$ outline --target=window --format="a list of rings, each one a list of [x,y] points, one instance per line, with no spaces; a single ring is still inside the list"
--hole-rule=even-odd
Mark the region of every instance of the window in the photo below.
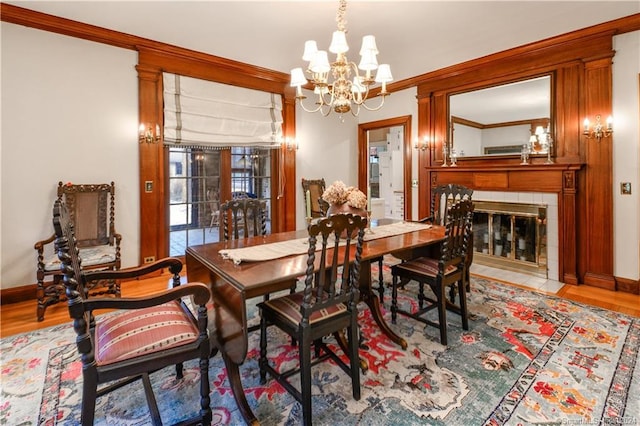
[[[251,147],[231,147],[231,178],[221,178],[220,173],[222,163],[227,156],[222,155],[223,150],[206,150],[194,148],[173,146],[169,148],[169,217],[170,221],[169,240],[169,256],[182,256],[188,246],[219,241],[219,228],[218,217],[220,203],[227,200],[221,200],[220,194],[230,193],[232,197],[244,197],[259,198],[267,201],[267,226],[269,233],[271,228],[271,192],[272,184],[271,159],[273,150]]]

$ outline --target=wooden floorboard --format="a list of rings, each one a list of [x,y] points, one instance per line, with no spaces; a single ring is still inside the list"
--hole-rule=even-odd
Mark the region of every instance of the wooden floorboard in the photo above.
[[[66,302],[48,307],[45,314],[45,320],[41,322],[36,321],[36,300],[31,300],[12,304],[2,305],[0,309],[0,337],[5,337],[17,334],[45,328],[63,323],[70,322]],[[622,292],[617,292],[589,286],[566,285],[556,294],[566,299],[619,312],[640,318],[640,296]],[[171,276],[166,273],[160,276],[140,280],[123,282],[121,287],[123,297],[137,297],[163,290],[168,287]]]

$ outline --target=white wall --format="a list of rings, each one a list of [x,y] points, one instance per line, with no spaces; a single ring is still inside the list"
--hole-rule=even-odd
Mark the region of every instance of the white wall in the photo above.
[[[139,216],[137,123],[138,119],[137,59],[136,52],[1,22],[2,93],[1,166],[0,285],[3,289],[36,283],[36,252],[33,247],[35,242],[53,235],[52,208],[58,182],[91,183],[116,182],[116,230],[123,235],[122,248],[123,266],[137,265],[139,253]]]
[[[358,180],[358,156],[357,123],[350,113],[343,116],[344,123],[334,111],[324,118],[319,112],[313,113],[305,112],[298,103],[296,107],[296,137],[299,143],[299,148],[296,154],[296,182],[285,182],[286,185],[295,185],[297,205],[296,210],[296,229],[306,229],[304,197],[302,192],[301,179],[317,179],[324,178],[327,186],[338,179],[351,186],[357,186]],[[313,106],[313,92],[306,91],[307,98],[304,104],[308,107]]]
[[[636,31],[613,37],[613,47],[616,53],[613,59],[613,103],[614,133],[612,139],[603,139],[602,143],[613,143],[614,243],[614,276],[636,280],[640,278],[640,91],[639,87],[640,71],[640,31]],[[620,182],[631,182],[632,195],[621,195]]]

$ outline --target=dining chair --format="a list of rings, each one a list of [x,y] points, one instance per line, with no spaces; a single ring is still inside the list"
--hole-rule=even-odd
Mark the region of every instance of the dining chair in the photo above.
[[[352,393],[355,400],[360,400],[360,363],[358,349],[357,302],[359,298],[358,285],[363,242],[367,219],[350,214],[341,214],[325,218],[309,226],[309,245],[304,290],[259,303],[261,317],[260,354],[259,362],[261,383],[266,383],[267,373],[286,389],[302,406],[304,425],[312,425],[312,393],[311,368],[318,363],[330,359],[351,377]],[[278,327],[298,342],[298,365],[279,372],[269,363],[267,345],[267,329],[270,325]],[[337,336],[347,328],[347,350],[348,364],[324,341],[324,337],[331,334]],[[300,374],[300,390],[288,379],[295,374]],[[316,252],[318,239],[322,248]],[[312,359],[312,345],[315,351]]]
[[[469,200],[463,200],[448,207],[447,216],[445,223],[445,239],[441,245],[439,257],[422,257],[394,265],[391,269],[392,275],[392,298],[391,309],[392,323],[396,323],[398,313],[438,328],[440,332],[440,341],[443,345],[447,345],[447,334],[446,311],[451,310],[461,315],[463,329],[468,330],[468,318],[466,298],[466,287],[464,280],[466,269],[465,256],[470,240],[473,209],[473,203]],[[415,312],[408,308],[401,308],[398,303],[398,295],[399,279],[414,280],[418,282],[418,308]],[[455,304],[445,296],[446,288],[456,285],[459,296],[459,305]],[[425,314],[436,308],[438,312],[438,322],[432,321]],[[424,291],[424,284],[429,285],[435,297],[427,296]]]
[[[439,225],[444,225],[446,221],[448,210],[451,205],[463,200],[472,200],[473,190],[463,185],[457,184],[446,184],[432,188],[431,206],[430,211],[430,217],[426,220],[430,219],[431,223]],[[465,275],[463,280],[465,284],[468,293],[470,290],[470,279],[469,272],[473,259],[473,245],[469,242],[465,258],[466,268]],[[453,301],[455,298],[455,289],[452,286],[450,297]],[[473,233],[469,239],[473,242]]]
[[[53,221],[57,254],[60,260],[70,316],[76,333],[76,344],[82,364],[83,382],[82,386],[81,425],[93,425],[97,398],[138,380],[142,381],[153,425],[162,425],[160,412],[153,391],[149,375],[167,366],[175,365],[177,380],[183,379],[183,362],[197,358],[200,378],[200,411],[183,424],[210,424],[212,419],[209,394],[210,390],[208,370],[211,353],[207,325],[208,314],[206,305],[211,295],[207,285],[200,283],[180,284],[181,260],[174,258],[167,258],[139,267],[114,270],[83,271],[74,224],[63,201],[55,200],[53,211]],[[173,275],[173,288],[165,291],[138,298],[113,298],[87,297],[86,285],[95,280],[119,280],[136,278],[167,268]],[[182,299],[192,297],[197,313],[197,319]],[[94,316],[94,312],[106,309],[116,310],[118,312]]]
[[[71,219],[75,224],[77,243],[79,247],[84,269],[103,269],[118,270],[121,266],[120,244],[122,237],[115,229],[115,182],[99,184],[73,184],[60,181],[57,188],[57,199],[65,201]],[[60,262],[55,252],[54,246],[55,232],[49,238],[36,242],[34,246],[37,256],[36,278],[37,320],[43,321],[47,307],[65,300],[65,288],[61,281]],[[120,285],[118,281],[89,282],[85,290],[94,295],[109,294],[120,297]],[[50,281],[46,281],[48,277],[52,277]]]
[[[231,239],[236,239],[267,234],[266,219],[266,214],[267,208],[266,201],[252,198],[239,198],[228,201],[220,206],[220,213],[221,233],[222,241],[227,241]]]
[[[328,207],[328,203],[324,202],[321,197],[326,187],[324,178],[316,179],[308,179],[302,178],[301,183],[303,190],[303,196],[305,204],[305,208],[309,203],[311,216],[312,218],[325,217]],[[307,195],[310,198],[307,200]],[[323,202],[327,204],[322,205]]]

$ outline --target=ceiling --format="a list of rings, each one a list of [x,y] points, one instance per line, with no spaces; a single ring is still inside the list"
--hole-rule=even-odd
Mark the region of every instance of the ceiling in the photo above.
[[[346,17],[351,60],[357,60],[362,35],[375,34],[379,51],[378,63],[390,63],[395,81],[400,80],[518,46],[640,12],[640,1],[403,1],[351,0],[347,6]],[[4,1],[10,4],[90,24],[287,73],[293,68],[307,65],[301,59],[304,41],[315,38],[320,49],[327,49],[332,32],[336,29],[337,0],[309,1],[236,1]]]

